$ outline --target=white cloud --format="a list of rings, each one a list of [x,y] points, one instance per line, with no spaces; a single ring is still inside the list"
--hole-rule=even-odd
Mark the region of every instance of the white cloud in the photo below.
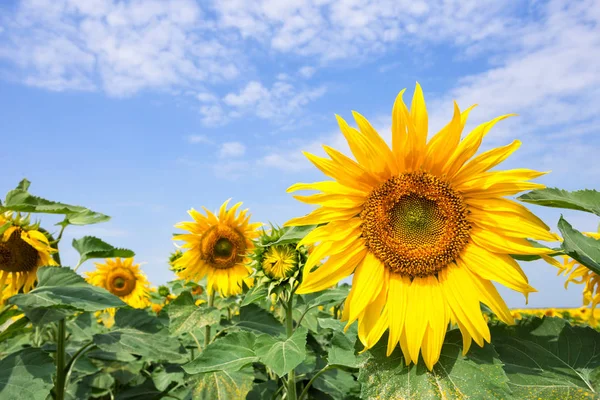
[[[188,135],[186,138],[189,144],[195,144],[204,143],[211,144],[214,142],[205,135],[201,135],[195,134],[197,135]]]
[[[246,148],[242,143],[238,142],[226,142],[221,145],[219,153],[219,157],[223,158],[236,157],[240,157],[245,154]]]
[[[21,0],[15,14],[2,19],[7,32],[0,44],[0,58],[9,59],[19,67],[19,74],[25,84],[42,87],[52,90],[92,90],[99,86],[111,96],[128,96],[145,89],[164,89],[187,86],[196,82],[215,82],[232,80],[239,74],[236,52],[224,39],[208,35],[214,23],[206,19],[197,2],[193,0],[132,0],[123,2],[112,0],[81,1],[73,0]]]
[[[309,66],[304,66],[299,69],[298,72],[301,76],[307,79],[311,78],[314,74],[316,72],[316,68]]]
[[[229,93],[223,98],[223,102],[227,105],[235,109],[242,115],[243,113],[250,112],[263,119],[280,120],[293,114],[299,111],[302,107],[324,95],[326,91],[325,87],[298,89],[288,82],[277,80],[270,89],[263,86],[263,84],[257,81],[251,81],[237,93]]]

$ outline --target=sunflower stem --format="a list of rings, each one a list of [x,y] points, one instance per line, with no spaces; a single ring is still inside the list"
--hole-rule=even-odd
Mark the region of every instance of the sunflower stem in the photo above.
[[[75,364],[80,357],[86,352],[94,345],[94,341],[90,341],[82,347],[76,352],[68,363],[66,367],[66,374],[64,383],[65,387],[67,387],[69,383],[70,377]]]
[[[294,294],[290,293],[289,301],[286,307],[286,330],[287,336],[289,339],[292,335],[294,330],[293,321],[293,295]],[[295,371],[293,368],[288,374],[287,379],[287,393],[286,400],[297,400],[296,390],[296,386]]]
[[[61,319],[58,323],[58,339],[57,343],[56,364],[56,374],[57,374],[55,386],[55,400],[64,400],[65,382],[66,375],[65,372],[65,353],[66,331],[66,324],[65,319]]]
[[[323,368],[316,373],[309,381],[303,390],[298,398],[298,400],[302,400],[308,393],[308,391],[314,381],[317,378],[328,370],[334,368],[335,366],[327,364],[324,368]]]
[[[204,349],[209,345],[210,341],[211,330],[211,326],[207,325],[205,328]],[[208,297],[208,307],[213,307],[215,295],[215,294],[214,290]]]

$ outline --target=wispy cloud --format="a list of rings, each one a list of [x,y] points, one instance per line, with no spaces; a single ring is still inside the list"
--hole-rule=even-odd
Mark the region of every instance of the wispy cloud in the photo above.
[[[212,144],[213,142],[209,137],[205,135],[196,134],[194,135],[190,135],[186,136],[186,140],[191,144],[198,144],[203,143]]]
[[[246,148],[242,143],[238,142],[226,142],[221,145],[219,152],[219,158],[237,157],[241,157],[245,154]]]

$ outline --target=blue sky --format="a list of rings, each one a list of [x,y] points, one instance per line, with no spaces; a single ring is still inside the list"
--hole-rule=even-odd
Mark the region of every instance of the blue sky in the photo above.
[[[108,224],[69,228],[61,247],[65,264],[75,265],[78,257],[68,242],[89,233],[116,245],[133,249],[154,285],[174,278],[165,261],[174,247],[170,239],[174,223],[189,219],[186,212],[190,207],[216,209],[226,198],[244,202],[256,221],[280,223],[311,210],[284,192],[290,184],[325,179],[302,155],[302,149],[321,154],[321,143],[349,150],[337,128],[334,113],[351,121],[351,109],[365,115],[385,138],[389,140],[390,112],[397,92],[407,87],[406,102],[411,98],[416,80],[422,85],[430,114],[430,132],[439,130],[451,117],[453,99],[463,108],[478,103],[465,130],[506,112],[520,114],[495,126],[482,150],[520,139],[524,144],[502,167],[553,170],[539,182],[567,189],[598,188],[600,143],[600,5],[594,1],[493,1],[303,0],[211,1],[21,0],[0,3],[0,134],[2,139],[0,192],[6,192],[25,176],[32,181],[31,191],[43,197],[86,206],[114,217]],[[579,306],[582,288],[563,289],[563,280],[552,267],[540,262],[523,265],[533,285],[541,292],[530,295],[530,306]],[[591,214],[563,212],[573,225],[582,230],[595,230],[600,220]],[[534,209],[555,231],[560,210]],[[500,289],[511,307],[524,306],[523,296]],[[81,270],[90,270],[94,265],[88,261]]]

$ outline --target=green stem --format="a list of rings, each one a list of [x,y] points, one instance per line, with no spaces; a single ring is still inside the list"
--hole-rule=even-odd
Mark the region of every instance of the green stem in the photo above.
[[[57,373],[55,388],[55,395],[56,400],[64,400],[65,382],[66,375],[65,374],[65,353],[66,331],[66,324],[65,319],[61,319],[58,323],[58,338],[57,342],[56,365],[56,375]]]
[[[286,330],[287,336],[289,339],[292,335],[294,330],[293,321],[293,296],[294,295],[290,294],[289,301],[286,308]],[[287,374],[287,393],[286,400],[297,400],[296,387],[295,370],[293,369]]]
[[[201,346],[198,340],[194,334],[190,331],[188,331],[188,334],[192,337],[196,344],[199,352],[200,351],[202,350]],[[192,359],[193,357],[193,348],[192,350]]]
[[[204,348],[206,349],[210,342],[211,327],[212,326],[208,325],[205,328]],[[215,295],[215,294],[214,290],[208,297],[208,307],[213,307]]]
[[[314,308],[319,306],[319,304],[317,304],[306,308],[306,309],[300,317],[298,321],[297,326],[300,326],[300,324],[305,316],[308,312],[309,311]]]
[[[69,362],[66,367],[65,388],[68,387],[69,382],[71,374],[75,364],[80,357],[81,356],[91,347],[94,345],[93,341],[89,342],[77,351],[73,356]]]
[[[304,396],[308,394],[308,391],[310,387],[316,378],[317,378],[322,374],[328,370],[335,367],[331,365],[327,365],[319,371],[312,377],[304,388],[299,397],[298,396],[298,400],[303,400]]]

